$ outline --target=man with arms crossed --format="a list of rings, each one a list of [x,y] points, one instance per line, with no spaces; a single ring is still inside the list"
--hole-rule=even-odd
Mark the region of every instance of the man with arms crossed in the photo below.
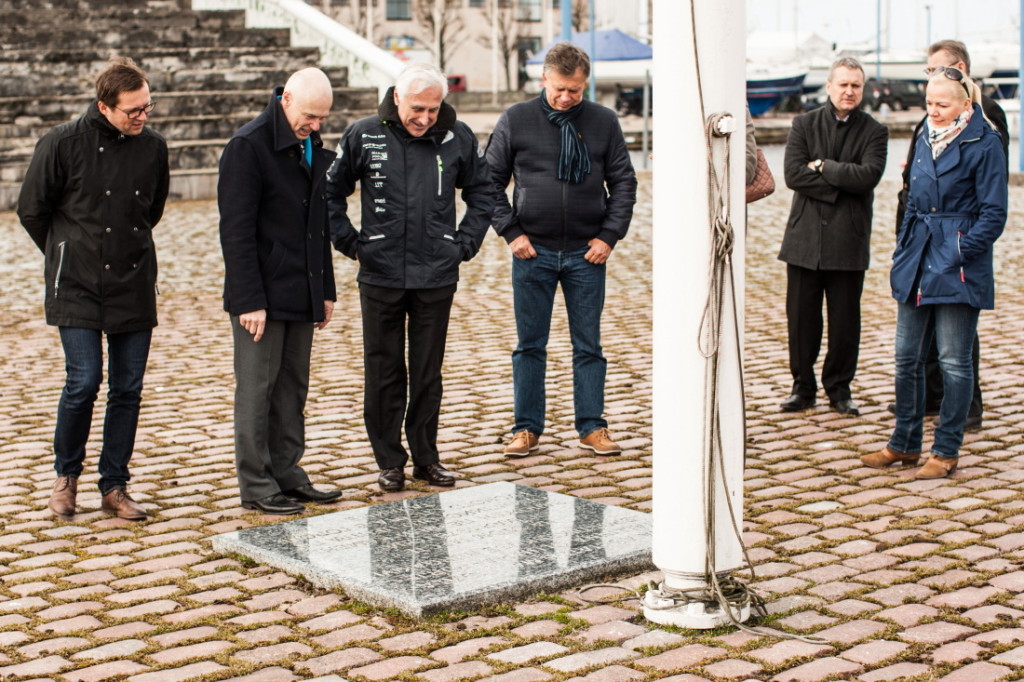
[[[860,337],[860,302],[865,273],[869,263],[873,191],[881,178],[886,164],[888,129],[859,108],[863,96],[864,72],[860,63],[851,57],[834,61],[825,87],[830,97],[823,108],[795,117],[785,151],[784,175],[787,186],[794,190],[791,211],[778,258],[787,263],[787,308],[790,367],[793,378],[792,395],[780,405],[783,412],[801,411],[815,405],[817,388],[814,366],[819,354],[823,332],[822,299],[827,300],[829,348],[824,363],[821,379],[832,409],[841,414],[856,416],[860,413],[851,396],[851,384],[857,368]]]

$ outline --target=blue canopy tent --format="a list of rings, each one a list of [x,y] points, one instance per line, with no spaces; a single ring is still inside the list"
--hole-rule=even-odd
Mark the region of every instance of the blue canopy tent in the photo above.
[[[628,87],[642,87],[646,75],[653,67],[653,48],[617,29],[607,29],[593,32],[594,54],[591,54],[591,32],[573,32],[572,42],[587,52],[591,59],[595,79],[604,83],[613,83]],[[526,70],[531,79],[540,79],[542,72],[543,62],[548,50],[560,40],[554,40],[526,62]]]

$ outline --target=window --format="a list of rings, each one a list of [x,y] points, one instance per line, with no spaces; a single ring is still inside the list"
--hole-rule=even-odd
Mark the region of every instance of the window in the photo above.
[[[387,0],[386,9],[386,16],[387,20],[412,20],[411,4],[411,0]]]
[[[471,8],[482,8],[486,6],[486,0],[469,0],[468,5]]]
[[[534,22],[542,21],[542,4],[541,0],[519,0],[519,13],[518,17],[519,21]]]

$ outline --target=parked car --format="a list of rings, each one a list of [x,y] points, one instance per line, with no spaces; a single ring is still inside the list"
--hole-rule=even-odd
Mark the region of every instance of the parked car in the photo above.
[[[883,104],[888,105],[893,111],[899,111],[914,107],[925,107],[925,91],[923,83],[917,81],[886,79],[878,80],[869,78],[865,84],[862,107],[874,111],[880,110]]]
[[[459,74],[449,74],[447,76],[448,88],[449,92],[463,92],[467,90],[466,76]]]

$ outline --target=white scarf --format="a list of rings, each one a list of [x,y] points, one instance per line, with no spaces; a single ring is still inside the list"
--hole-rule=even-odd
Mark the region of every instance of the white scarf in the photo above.
[[[955,119],[951,125],[943,128],[934,128],[930,120],[928,122],[928,139],[932,152],[933,160],[937,158],[960,133],[966,128],[970,121],[973,113],[973,105],[970,105],[962,114]]]

